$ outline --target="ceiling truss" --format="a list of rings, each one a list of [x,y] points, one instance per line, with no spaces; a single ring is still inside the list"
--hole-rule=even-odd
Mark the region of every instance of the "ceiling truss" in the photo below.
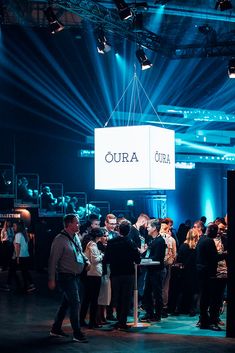
[[[101,27],[110,34],[126,39],[144,47],[173,59],[179,59],[197,57],[235,56],[235,40],[217,41],[213,43],[207,43],[203,42],[184,45],[170,44],[161,40],[161,35],[152,32],[144,28],[138,31],[134,30],[133,21],[122,21],[119,16],[116,8],[112,1],[107,1],[99,2],[91,0],[55,0],[51,2],[56,12],[65,26],[72,27],[81,26],[81,21],[87,21],[95,25],[95,27]],[[44,0],[8,0],[3,2],[6,9],[5,15],[2,19],[2,23],[6,25],[17,24],[39,27],[46,27],[47,25],[43,10],[48,6],[48,1]],[[232,14],[228,15],[215,10],[206,8],[206,5],[195,7],[189,7],[176,5],[169,2],[164,10],[164,14],[173,16],[192,17],[197,18],[201,16],[203,18],[217,21],[218,20],[226,22],[235,22],[235,16]],[[149,12],[153,13],[157,11],[160,5],[149,6]]]

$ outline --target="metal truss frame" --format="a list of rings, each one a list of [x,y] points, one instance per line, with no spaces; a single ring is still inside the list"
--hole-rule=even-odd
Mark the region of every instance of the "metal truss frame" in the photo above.
[[[176,47],[172,49],[173,48],[168,48],[168,50],[166,50],[166,55],[173,59],[184,59],[198,57],[198,58],[211,57],[234,56],[235,54],[235,41],[226,41],[224,42],[218,42],[214,44],[210,44],[205,46],[199,45],[192,45],[192,44]]]
[[[171,59],[198,58],[208,57],[235,56],[235,41],[229,41],[204,44],[192,44],[177,46],[167,46],[167,43],[163,43],[160,36],[144,28],[141,30],[135,31],[132,20],[122,21],[116,8],[107,8],[97,1],[91,0],[55,0],[51,1],[43,0],[7,0],[3,2],[8,11],[1,22],[6,25],[17,24],[26,25],[36,27],[46,27],[47,25],[43,11],[50,2],[58,16],[62,14],[66,20],[66,14],[76,15],[74,22],[69,18],[65,24],[72,28],[82,24],[79,18],[94,24],[96,29],[101,27],[107,34],[113,35],[122,39],[126,39],[155,52],[158,52]]]

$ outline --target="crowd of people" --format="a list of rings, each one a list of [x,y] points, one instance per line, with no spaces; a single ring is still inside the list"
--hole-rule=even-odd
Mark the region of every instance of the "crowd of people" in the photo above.
[[[226,297],[227,269],[226,259],[227,251],[227,227],[226,218],[218,218],[213,222],[206,224],[205,216],[191,225],[188,220],[180,226],[177,232],[173,227],[173,220],[169,218],[159,219],[152,219],[147,214],[141,213],[133,224],[124,217],[117,217],[113,214],[107,214],[102,225],[99,216],[91,214],[86,226],[80,224],[78,214],[70,213],[64,216],[64,228],[54,239],[51,247],[48,265],[49,280],[48,287],[52,290],[58,285],[62,291],[63,295],[61,304],[57,312],[50,332],[50,336],[63,337],[67,335],[63,330],[63,321],[69,309],[69,312],[74,341],[87,342],[87,338],[81,328],[98,329],[105,325],[110,324],[114,329],[123,330],[128,330],[128,316],[133,315],[133,296],[135,265],[138,265],[138,302],[140,314],[139,320],[143,322],[158,322],[170,315],[179,315],[183,313],[192,316],[199,314],[197,326],[201,329],[221,330],[223,323],[219,317]],[[36,289],[29,270],[29,258],[27,233],[23,221],[13,223],[13,227],[6,221],[1,232],[1,241],[8,253],[8,278],[6,288],[11,288],[13,278],[17,286],[21,286],[17,274],[17,269],[21,269],[24,291],[29,292]],[[157,265],[151,266],[140,266],[144,259],[156,261]]]
[[[85,199],[81,195],[79,198],[79,193],[75,193],[67,194],[63,195],[63,191],[58,185],[56,189],[49,185],[41,184],[40,191],[35,187],[38,187],[38,180],[31,180],[31,184],[27,176],[22,176],[17,178],[17,184],[16,203],[21,204],[38,205],[40,209],[40,213],[48,214],[51,215],[59,213],[59,214],[63,213],[67,214],[72,213],[77,214],[80,220],[84,221],[91,214],[95,214],[100,217],[100,209],[94,205],[90,203],[86,203]]]

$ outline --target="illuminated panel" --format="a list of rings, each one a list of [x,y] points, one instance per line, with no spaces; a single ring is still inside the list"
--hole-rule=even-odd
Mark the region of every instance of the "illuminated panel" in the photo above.
[[[175,154],[174,131],[166,129],[150,126],[127,126],[123,127],[115,127],[95,129],[95,189],[108,190],[134,190],[171,189],[175,189]]]

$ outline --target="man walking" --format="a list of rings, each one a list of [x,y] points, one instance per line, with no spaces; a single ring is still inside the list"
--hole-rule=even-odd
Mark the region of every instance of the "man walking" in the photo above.
[[[88,342],[85,336],[80,329],[80,297],[79,293],[80,289],[80,275],[86,265],[89,266],[89,262],[85,255],[83,254],[80,241],[78,237],[79,227],[79,220],[76,214],[68,214],[63,218],[64,228],[55,238],[52,244],[49,262],[49,275],[48,286],[52,291],[56,286],[56,273],[58,273],[58,283],[63,293],[62,302],[57,312],[50,334],[51,336],[62,337],[68,336],[63,331],[61,327],[68,308],[70,311],[70,320],[73,331],[73,340],[79,342]]]

